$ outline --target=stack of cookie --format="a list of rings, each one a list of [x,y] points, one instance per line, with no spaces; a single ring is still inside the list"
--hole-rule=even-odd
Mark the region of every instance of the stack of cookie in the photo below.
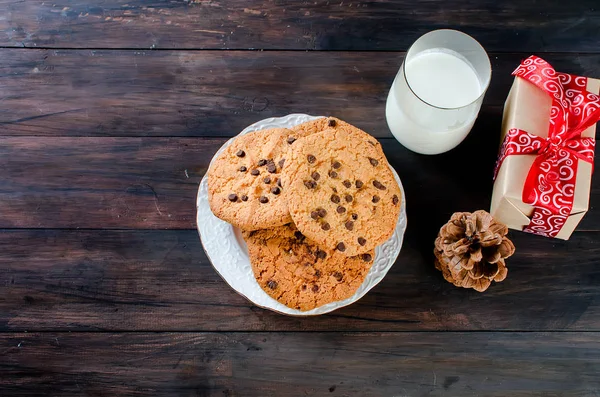
[[[209,203],[214,215],[243,230],[253,270],[258,283],[272,297],[289,307],[304,311],[352,296],[364,280],[374,260],[374,249],[393,234],[400,212],[401,192],[379,143],[367,133],[336,118],[322,118],[287,129],[271,129],[252,132],[237,138],[216,158],[208,172]]]

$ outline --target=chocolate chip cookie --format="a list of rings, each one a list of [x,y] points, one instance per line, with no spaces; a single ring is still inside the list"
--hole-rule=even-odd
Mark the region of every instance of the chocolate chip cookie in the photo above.
[[[292,150],[288,151],[285,168],[282,174],[282,180],[285,187],[284,198],[287,202],[291,216],[299,231],[326,249],[335,249],[344,255],[353,256],[369,252],[389,238],[393,233],[400,213],[401,199],[401,192],[385,157],[379,147],[371,144],[358,134],[339,129],[329,129],[297,140]]]
[[[306,122],[292,127],[291,130],[300,137],[311,135],[315,133],[321,132],[327,129],[341,130],[353,135],[357,135],[374,147],[382,150],[379,142],[369,134],[362,130],[344,121],[334,117],[324,117]]]
[[[286,201],[282,198],[282,194],[285,190],[281,183],[280,174],[286,160],[285,155],[287,149],[295,140],[298,134],[283,128],[276,128],[252,132],[238,137],[216,158],[208,171],[208,184],[209,202],[211,209],[216,216],[244,230],[253,230],[283,225],[291,221]]]
[[[246,242],[255,278],[265,292],[288,307],[304,311],[310,310],[330,302],[341,300],[351,297],[363,282],[374,260],[374,252],[370,251],[358,256],[349,257],[331,249],[324,249],[301,234],[292,223],[274,228],[243,233]]]

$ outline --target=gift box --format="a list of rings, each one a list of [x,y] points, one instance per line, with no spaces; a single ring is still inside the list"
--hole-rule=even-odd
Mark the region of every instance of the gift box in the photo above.
[[[588,210],[594,153],[596,124],[600,116],[600,80],[556,72],[549,64],[539,57],[533,56],[523,62],[513,73],[515,79],[505,104],[502,127],[502,142],[494,175],[494,183],[490,213],[499,221],[511,228],[549,237],[568,239]]]

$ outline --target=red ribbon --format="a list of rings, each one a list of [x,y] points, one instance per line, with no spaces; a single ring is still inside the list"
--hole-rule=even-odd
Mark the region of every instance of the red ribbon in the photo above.
[[[510,129],[502,145],[494,174],[495,179],[502,163],[509,155],[537,155],[526,179],[522,196],[522,201],[535,207],[530,223],[523,231],[554,238],[560,231],[572,211],[578,163],[579,159],[593,164],[595,142],[594,138],[581,138],[582,132],[600,119],[600,97],[587,91],[587,78],[556,72],[551,65],[539,57],[530,56],[512,74],[532,83],[552,97],[549,127],[548,138],[542,138],[519,129]]]

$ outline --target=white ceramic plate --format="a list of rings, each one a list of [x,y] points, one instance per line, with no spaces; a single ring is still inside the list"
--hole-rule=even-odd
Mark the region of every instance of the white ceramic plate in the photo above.
[[[332,302],[308,311],[302,311],[290,308],[273,299],[265,292],[261,288],[254,278],[245,242],[241,236],[240,230],[214,216],[209,206],[208,199],[207,178],[205,174],[200,184],[197,199],[197,224],[202,244],[208,257],[218,274],[237,292],[258,306],[284,314],[296,316],[307,316],[324,314],[353,303],[362,297],[371,289],[381,281],[394,263],[401,249],[403,238],[407,223],[405,194],[400,180],[394,169],[392,168],[395,177],[402,191],[401,211],[394,233],[390,239],[376,249],[374,262],[363,283],[352,297],[340,301]],[[281,127],[288,128],[321,117],[302,114],[291,114],[283,117],[265,119],[247,127],[239,135],[262,129]],[[212,161],[232,142],[233,138],[223,145],[214,156]]]

